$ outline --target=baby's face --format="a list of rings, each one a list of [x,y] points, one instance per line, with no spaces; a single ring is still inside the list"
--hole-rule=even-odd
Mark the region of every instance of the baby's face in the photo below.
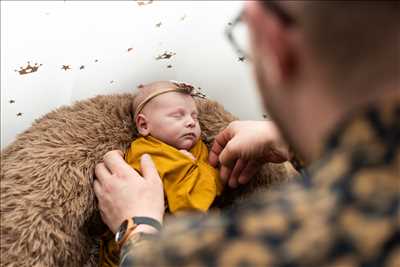
[[[201,131],[198,119],[198,112],[193,98],[189,95],[177,92],[169,92],[156,97],[144,107],[143,112],[147,119],[150,134],[154,137],[178,149],[183,149],[188,150],[192,148],[200,138]]]

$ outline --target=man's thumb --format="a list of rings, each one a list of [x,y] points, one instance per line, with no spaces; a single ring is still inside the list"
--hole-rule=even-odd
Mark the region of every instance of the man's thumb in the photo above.
[[[144,178],[147,179],[160,179],[159,176],[159,175],[154,163],[151,158],[150,155],[146,154],[143,154],[141,157],[141,172]]]

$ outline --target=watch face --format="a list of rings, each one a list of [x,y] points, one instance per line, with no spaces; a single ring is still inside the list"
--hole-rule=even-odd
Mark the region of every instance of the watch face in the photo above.
[[[121,225],[118,230],[115,237],[116,242],[117,242],[121,241],[127,230],[128,222],[128,220],[125,220]]]

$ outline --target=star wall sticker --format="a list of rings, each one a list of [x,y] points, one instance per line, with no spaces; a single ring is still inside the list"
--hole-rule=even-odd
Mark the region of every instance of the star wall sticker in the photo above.
[[[69,65],[62,65],[61,69],[62,69],[66,71],[71,69],[71,66]]]
[[[169,59],[173,56],[174,56],[177,54],[173,52],[169,52],[165,51],[164,53],[156,57],[156,60]]]
[[[33,73],[38,71],[39,67],[43,66],[41,65],[43,64],[34,63],[36,64],[32,65],[31,66],[30,61],[27,61],[27,65],[25,66],[21,66],[19,70],[14,70],[14,71],[19,73],[20,75],[24,75]]]

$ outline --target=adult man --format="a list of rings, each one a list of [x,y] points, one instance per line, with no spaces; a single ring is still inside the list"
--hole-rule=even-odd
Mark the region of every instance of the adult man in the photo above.
[[[122,266],[140,265],[159,266],[400,266],[399,194],[400,178],[400,122],[400,55],[398,50],[400,42],[400,2],[292,1],[248,1],[245,10],[245,19],[251,32],[252,55],[257,79],[264,103],[286,140],[302,158],[311,163],[311,179],[303,183],[295,184],[258,196],[228,215],[212,215],[202,218],[188,217],[167,225],[160,238],[155,240],[144,233],[157,232],[151,223],[137,225],[122,248]],[[142,177],[126,167],[117,152],[110,152],[96,169],[99,181],[94,184],[103,219],[114,232],[124,219],[136,216],[148,217],[163,222],[163,207],[161,183],[149,157],[142,157]],[[221,163],[221,178],[233,187],[247,182],[261,160],[285,160],[289,157],[278,131],[271,122],[235,122],[217,136],[210,157],[211,164]]]

